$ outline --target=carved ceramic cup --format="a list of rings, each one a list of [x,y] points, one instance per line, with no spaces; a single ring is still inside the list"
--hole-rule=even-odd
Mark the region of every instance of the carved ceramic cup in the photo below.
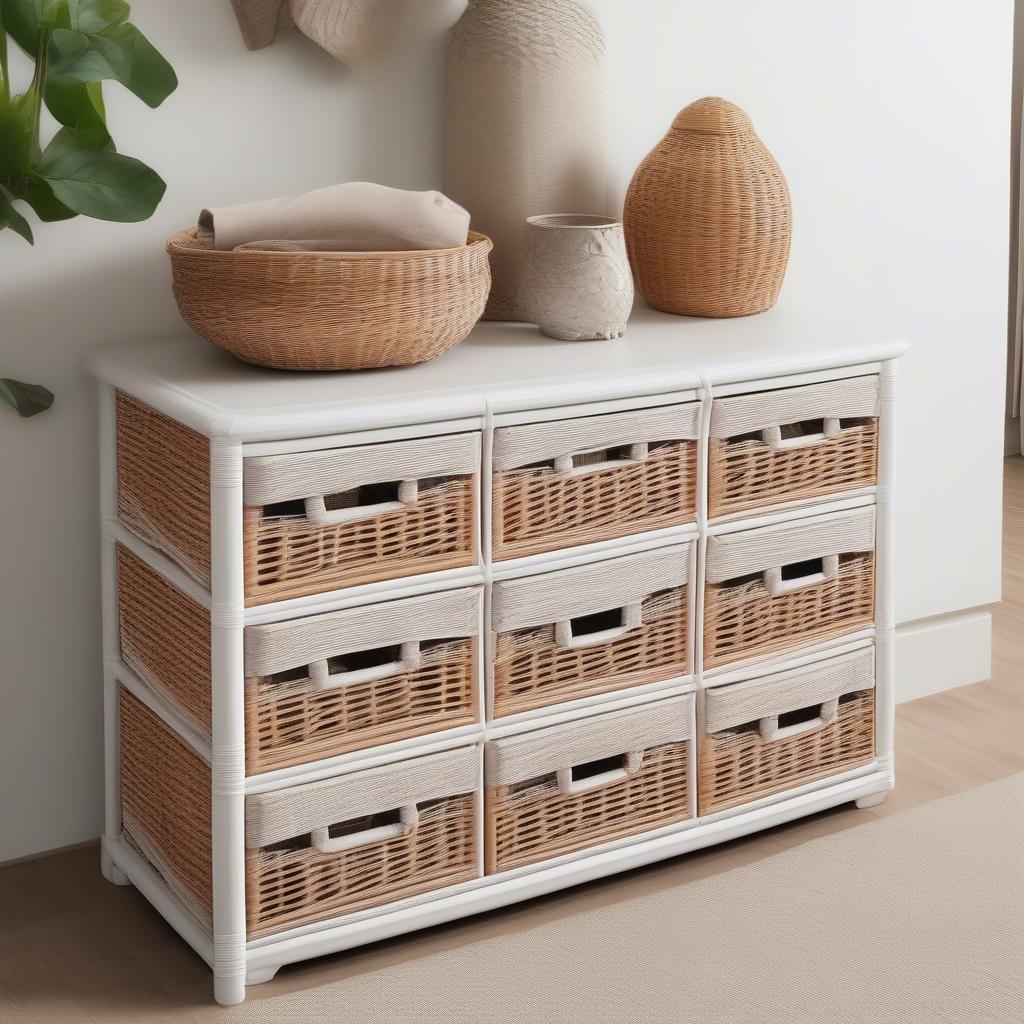
[[[569,341],[619,338],[624,333],[634,300],[634,289],[622,224],[602,217],[579,215],[549,215],[530,218],[527,222],[521,301],[531,320],[549,337]]]

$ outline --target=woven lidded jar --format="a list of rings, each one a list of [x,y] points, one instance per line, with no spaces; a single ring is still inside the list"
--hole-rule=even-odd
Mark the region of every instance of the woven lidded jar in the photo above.
[[[667,135],[637,168],[626,197],[624,220],[627,244],[639,291],[651,307],[674,314],[714,317],[744,316],[768,310],[777,302],[790,251],[792,215],[790,197],[781,169],[756,134],[748,116],[738,106],[718,97],[698,100],[678,113]]]

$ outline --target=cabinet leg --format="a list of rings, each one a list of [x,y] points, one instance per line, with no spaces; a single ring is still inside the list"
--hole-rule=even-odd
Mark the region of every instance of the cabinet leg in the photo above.
[[[246,980],[245,976],[235,975],[228,976],[215,976],[214,983],[214,995],[217,1003],[224,1006],[239,1004],[245,1000],[245,988]]]
[[[131,884],[129,877],[116,865],[106,850],[101,849],[101,871],[105,879],[112,884],[119,886],[126,886]]]
[[[867,809],[875,807],[881,804],[888,798],[890,791],[886,790],[881,792],[868,795],[857,799],[855,802],[857,809]]]
[[[279,969],[279,965],[256,969],[250,969],[247,973],[245,979],[246,987],[251,986],[264,984],[273,980]]]

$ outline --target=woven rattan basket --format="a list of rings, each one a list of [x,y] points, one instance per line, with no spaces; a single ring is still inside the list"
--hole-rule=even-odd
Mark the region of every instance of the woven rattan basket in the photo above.
[[[709,515],[715,517],[738,514],[873,486],[877,479],[879,384],[877,375],[718,399],[714,404],[711,417],[709,452]]]
[[[497,873],[652,830],[690,817],[689,744],[692,738],[693,697],[689,694],[490,741],[485,752],[486,865],[488,873]]]
[[[700,407],[696,402],[648,409],[496,428],[493,449],[493,555],[498,560],[535,554],[685,523],[696,519],[697,443]]]
[[[774,655],[868,627],[874,622],[875,586],[875,510],[870,507],[802,521],[710,537],[706,557],[704,608],[704,664],[707,669],[757,656]]]
[[[596,694],[611,692],[688,674],[690,664],[688,594],[691,545],[680,545],[528,577],[493,583],[490,624],[494,635],[493,704],[495,716],[510,715]]]
[[[704,735],[700,744],[699,779],[700,814],[705,815],[769,796],[870,762],[874,756],[875,695],[874,652],[871,648],[791,670],[707,690],[704,696]]]
[[[676,118],[669,132],[638,168],[627,194],[624,221],[630,258],[634,268],[638,290],[652,307],[669,313],[713,317],[743,316],[766,310],[776,303],[788,261],[791,236],[791,203],[784,176],[742,109],[723,99],[711,96],[689,105]]]
[[[381,252],[301,252],[215,251],[191,229],[177,234],[166,243],[172,266],[174,294],[184,320],[198,334],[246,362],[279,369],[335,371],[410,365],[434,359],[464,339],[482,315],[490,289],[489,254],[493,245],[487,237],[472,232],[465,246],[444,250]]]

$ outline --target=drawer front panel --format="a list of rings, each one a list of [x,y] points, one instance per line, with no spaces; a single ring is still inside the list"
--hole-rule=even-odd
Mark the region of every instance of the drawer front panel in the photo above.
[[[870,626],[874,620],[875,586],[875,509],[867,508],[710,538],[708,542],[704,618],[704,666],[711,669],[747,658],[787,651]]]
[[[695,521],[696,515],[697,445],[700,426],[700,407],[697,402],[652,409],[500,428],[495,431],[493,458],[493,556],[499,561]]]
[[[692,736],[693,696],[686,695],[488,742],[485,756],[486,858],[489,873],[509,870],[678,822],[690,817],[689,745]]]
[[[253,774],[325,758],[354,750],[474,723],[478,716],[479,627],[483,588],[466,589],[416,597],[247,629],[245,638],[247,773]]]
[[[707,690],[704,695],[704,734],[700,748],[699,786],[700,814],[708,814],[750,802],[868,763],[874,758],[875,656],[873,648],[791,670]]]
[[[246,798],[246,891],[248,934],[253,937],[382,905],[478,877],[475,794],[480,784],[478,747],[467,747],[369,769],[335,779]]]
[[[712,407],[709,455],[709,516],[714,517],[770,508],[782,503],[819,498],[874,485],[877,481],[879,381],[875,375],[761,393],[716,399]]]
[[[442,436],[316,452],[246,459],[244,486],[245,587],[248,605],[303,596],[381,580],[472,565],[475,561],[476,509],[474,481],[480,466],[480,436],[474,433]]]
[[[490,613],[494,655],[492,676],[494,713],[498,717],[689,674],[690,670],[689,582],[692,545],[684,544],[521,579],[494,583]]]

